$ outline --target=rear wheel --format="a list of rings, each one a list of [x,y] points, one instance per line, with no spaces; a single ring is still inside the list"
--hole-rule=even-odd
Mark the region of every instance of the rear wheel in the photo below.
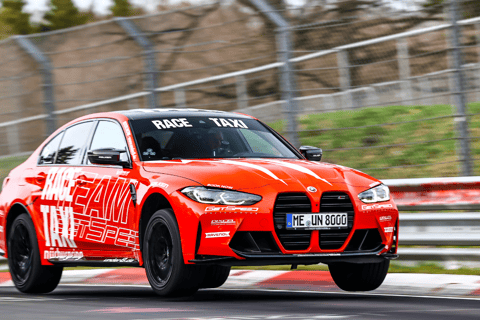
[[[377,289],[383,282],[387,274],[390,262],[389,260],[385,260],[379,263],[367,263],[363,264],[345,263],[333,263],[329,264],[330,273],[337,286],[343,290],[348,291],[369,291]]]
[[[147,277],[152,288],[158,295],[165,296],[186,296],[194,294],[199,288],[201,282],[205,275],[205,269],[194,265],[186,265],[183,260],[180,236],[178,226],[172,210],[170,209],[163,209],[156,212],[149,221],[145,233],[143,251],[143,257]]]
[[[8,260],[11,277],[14,284],[18,290],[24,293],[47,293],[53,291],[57,286],[61,278],[63,267],[53,266],[45,266],[41,265],[39,251],[35,229],[32,221],[26,212],[17,217],[14,221],[10,230],[8,238]]]
[[[204,278],[201,284],[200,283],[200,288],[216,288],[222,286],[226,281],[229,275],[231,268],[232,267],[222,266],[210,266],[206,267],[206,273]]]

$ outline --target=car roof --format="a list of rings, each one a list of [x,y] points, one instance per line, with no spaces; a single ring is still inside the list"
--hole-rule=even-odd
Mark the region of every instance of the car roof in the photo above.
[[[160,117],[175,117],[173,118],[182,117],[227,117],[249,119],[256,119],[250,116],[238,113],[221,111],[214,110],[196,109],[187,108],[177,109],[170,109],[166,108],[164,109],[136,109],[120,111],[116,111],[113,113],[118,113],[124,115],[130,120],[135,120],[150,119]]]

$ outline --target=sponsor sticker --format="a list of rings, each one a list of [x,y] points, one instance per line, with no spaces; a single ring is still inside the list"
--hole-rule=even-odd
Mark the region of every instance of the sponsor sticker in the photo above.
[[[3,210],[0,210],[0,217],[3,217],[5,214]]]
[[[152,187],[159,187],[165,189],[169,187],[169,185],[165,183],[161,182],[152,182]]]
[[[217,188],[228,189],[232,190],[234,188],[231,186],[220,185],[214,184],[207,184],[207,186]]]
[[[225,219],[223,220],[213,220],[211,221],[211,225],[235,225],[236,223],[234,219]]]
[[[83,252],[81,251],[61,251],[57,249],[57,250],[44,251],[44,259],[49,260],[53,260],[68,261],[66,260],[72,261],[81,260],[84,256]]]
[[[367,211],[365,210],[369,210],[382,209],[393,208],[393,205],[391,204],[374,204],[370,205],[362,205],[362,210]]]
[[[390,216],[381,216],[379,219],[379,221],[383,222],[386,221],[391,221],[392,219],[392,217]]]
[[[230,237],[230,231],[226,231],[228,232],[213,232],[207,233],[205,234],[205,238],[215,238]]]
[[[2,226],[0,226],[0,233],[3,233],[4,231],[4,227]]]
[[[136,262],[136,260],[132,258],[108,258],[110,259],[106,259],[102,262],[119,263],[131,263]]]
[[[385,227],[384,230],[385,233],[392,233],[394,229],[393,227]]]
[[[222,207],[207,207],[205,208],[205,212],[258,212],[260,208],[256,207],[246,207],[224,206]]]

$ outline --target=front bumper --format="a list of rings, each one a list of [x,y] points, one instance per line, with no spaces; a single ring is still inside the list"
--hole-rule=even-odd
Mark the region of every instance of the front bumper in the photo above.
[[[384,261],[385,259],[390,260],[398,258],[398,254],[388,253],[379,254],[386,248],[383,244],[372,252],[353,252],[331,253],[317,253],[295,254],[280,254],[276,253],[268,254],[261,253],[259,254],[248,254],[244,252],[237,252],[235,253],[245,259],[239,260],[233,257],[213,256],[202,256],[189,261],[189,262],[201,265],[210,265],[212,264],[228,266],[278,265],[299,264],[303,265],[324,263],[325,264],[341,262],[356,263],[375,263]]]

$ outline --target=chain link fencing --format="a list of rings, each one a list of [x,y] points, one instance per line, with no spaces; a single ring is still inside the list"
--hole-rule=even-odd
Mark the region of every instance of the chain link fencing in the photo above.
[[[5,177],[9,170],[23,160],[56,128],[82,115],[98,112],[142,108],[196,108],[243,112],[256,116],[290,138],[296,136],[299,142],[323,148],[325,161],[353,167],[379,178],[407,178],[463,175],[463,164],[471,160],[473,174],[479,175],[480,145],[480,19],[476,17],[478,4],[466,0],[460,3],[458,48],[453,45],[450,6],[404,11],[381,2],[357,1],[363,5],[352,7],[352,1],[307,1],[303,7],[285,7],[278,1],[270,1],[271,11],[287,20],[289,28],[277,28],[267,13],[254,5],[255,1],[239,0],[215,2],[139,17],[109,20],[59,31],[11,38],[0,42],[0,163],[0,177]],[[285,88],[284,49],[277,39],[286,33],[291,41],[290,65],[287,76],[295,86]],[[461,89],[456,89],[455,48],[461,51],[463,79]],[[462,95],[466,102],[466,114],[458,113],[457,95]],[[462,140],[457,123],[468,123],[468,138]],[[295,97],[293,101],[282,101],[286,90]],[[467,140],[470,149],[467,154],[459,145]],[[294,132],[288,129],[288,123],[294,124]]]

